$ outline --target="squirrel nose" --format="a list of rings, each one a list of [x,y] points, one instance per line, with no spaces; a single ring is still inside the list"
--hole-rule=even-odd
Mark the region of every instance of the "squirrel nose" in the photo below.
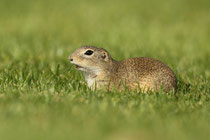
[[[70,55],[69,60],[72,61],[73,61],[73,59]]]

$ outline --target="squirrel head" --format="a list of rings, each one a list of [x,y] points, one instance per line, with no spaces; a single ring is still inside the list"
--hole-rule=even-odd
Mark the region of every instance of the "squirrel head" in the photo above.
[[[113,62],[113,60],[109,54],[105,49],[101,48],[99,48],[91,46],[84,46],[79,48],[74,52],[70,55],[69,59],[72,64],[76,66],[76,69],[81,71],[90,73],[90,72],[94,73],[98,72],[102,70],[102,71],[108,68]]]

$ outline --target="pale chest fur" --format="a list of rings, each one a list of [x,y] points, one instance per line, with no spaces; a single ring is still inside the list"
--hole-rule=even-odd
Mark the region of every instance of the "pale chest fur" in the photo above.
[[[96,78],[94,78],[87,76],[86,81],[88,85],[88,87],[92,87],[96,81]]]
[[[83,72],[83,74],[87,83],[88,87],[93,88],[97,85],[97,87],[104,83],[104,81],[107,81],[108,76],[106,75],[102,72],[97,71],[96,73],[96,70],[94,74],[92,73],[87,73]]]
[[[87,83],[88,87],[93,87],[96,82],[98,73],[97,72],[93,73],[91,73],[83,72],[83,74]]]

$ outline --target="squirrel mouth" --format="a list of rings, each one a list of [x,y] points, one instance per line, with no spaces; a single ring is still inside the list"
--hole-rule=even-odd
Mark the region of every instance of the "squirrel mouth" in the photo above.
[[[74,64],[76,69],[77,69],[84,68],[78,65]]]
[[[71,62],[72,66],[73,64],[77,70],[83,70],[85,68],[77,64]]]

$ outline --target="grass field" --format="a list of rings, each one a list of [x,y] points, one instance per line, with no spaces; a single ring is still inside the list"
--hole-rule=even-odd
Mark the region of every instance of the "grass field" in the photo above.
[[[210,0],[147,0],[131,0],[127,1],[117,0],[47,0],[0,0],[0,140],[16,139],[25,140],[59,140],[73,139],[90,140],[152,140],[156,139],[185,140],[202,140],[210,138],[210,17]],[[175,72],[178,78],[178,91],[176,96],[172,93],[155,93],[145,94],[133,92],[103,91],[90,91],[84,84],[84,80],[81,74],[72,67],[68,60],[69,54],[82,45],[93,45],[106,48],[116,60],[120,60],[131,57],[144,56],[156,58],[170,66]]]

